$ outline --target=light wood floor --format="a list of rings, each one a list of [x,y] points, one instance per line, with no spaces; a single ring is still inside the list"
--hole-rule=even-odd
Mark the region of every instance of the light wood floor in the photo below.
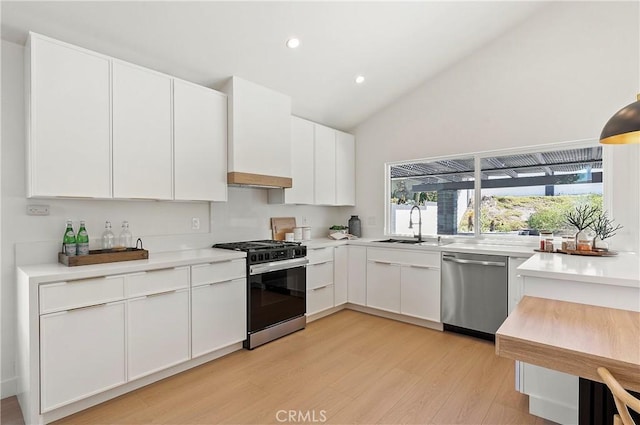
[[[307,325],[306,329],[251,351],[243,350],[60,420],[61,424],[236,424],[320,423],[333,424],[550,424],[528,413],[528,398],[514,390],[513,361],[497,357],[491,343],[460,335],[444,333],[348,310],[345,310]],[[288,421],[288,411],[293,411],[296,416]]]

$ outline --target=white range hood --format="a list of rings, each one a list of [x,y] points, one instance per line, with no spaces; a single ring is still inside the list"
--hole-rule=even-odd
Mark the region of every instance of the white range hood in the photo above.
[[[291,139],[291,98],[280,93],[234,76],[228,81],[223,90],[228,96],[228,165],[227,184],[234,185],[274,188],[292,188]]]

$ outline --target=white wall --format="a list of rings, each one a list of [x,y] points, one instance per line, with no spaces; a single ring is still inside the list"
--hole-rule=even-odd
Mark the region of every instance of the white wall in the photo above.
[[[357,187],[356,212],[363,217],[363,237],[378,237],[384,232],[384,166],[385,162],[596,138],[610,115],[633,100],[640,89],[639,2],[550,2],[528,20],[370,118],[356,129],[357,149],[356,161]],[[613,241],[615,249],[638,250],[639,216],[638,193],[640,146],[604,147],[614,158],[612,214],[625,227]]]
[[[328,227],[334,224],[347,224],[351,211],[345,208],[267,205],[267,191],[263,189],[229,188],[228,203],[39,199],[27,199],[25,181],[25,136],[23,60],[24,47],[2,41],[2,134],[1,157],[1,223],[2,245],[0,293],[1,297],[1,364],[2,398],[15,393],[14,349],[15,345],[15,277],[16,257],[19,264],[57,261],[56,253],[63,233],[65,220],[69,217],[75,221],[75,230],[80,219],[86,219],[92,249],[99,247],[99,239],[107,219],[114,224],[114,233],[118,234],[121,220],[129,220],[134,238],[141,237],[151,253],[160,251],[207,247],[214,242],[270,238],[270,216],[294,216],[301,225],[303,219],[312,227],[312,237],[326,236]],[[26,216],[27,204],[45,204],[50,206],[50,216]],[[200,217],[201,230],[191,230],[191,217]],[[78,151],[69,153],[70,164],[84,153],[79,145]]]

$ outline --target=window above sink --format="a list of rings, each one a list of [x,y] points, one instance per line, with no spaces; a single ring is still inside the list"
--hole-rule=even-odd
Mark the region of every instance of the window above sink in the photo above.
[[[418,213],[410,214],[411,208],[418,206],[422,220],[422,235],[431,238],[438,236],[495,237],[537,235],[540,230],[550,230],[556,232],[571,232],[564,221],[566,212],[578,205],[587,204],[603,209],[603,147],[594,140],[478,153],[390,163],[386,164],[386,186],[385,231],[388,236],[414,236],[417,232]],[[408,228],[410,220],[414,222],[413,229]],[[400,239],[391,239],[389,243],[410,243],[406,242],[392,242]]]

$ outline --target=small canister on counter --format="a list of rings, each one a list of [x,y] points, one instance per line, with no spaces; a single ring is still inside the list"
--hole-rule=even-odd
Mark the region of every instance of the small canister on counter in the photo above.
[[[311,228],[309,227],[303,227],[302,230],[302,240],[306,241],[310,241],[311,239]]]
[[[539,250],[542,251],[547,251],[546,245],[547,245],[546,241],[550,239],[551,243],[551,248],[553,245],[553,233],[548,231],[540,231],[539,234]],[[553,248],[550,249],[553,250]]]
[[[303,227],[295,227],[293,230],[293,240],[295,241],[299,241],[303,240]]]

